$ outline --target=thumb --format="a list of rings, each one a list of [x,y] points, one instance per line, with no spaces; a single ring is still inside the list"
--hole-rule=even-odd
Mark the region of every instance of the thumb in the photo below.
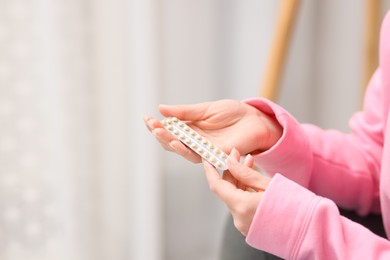
[[[190,121],[203,120],[210,105],[210,102],[207,102],[203,103],[196,104],[182,105],[162,105],[164,104],[159,105],[159,110],[162,115],[167,117],[169,116],[173,116],[178,118],[181,120],[186,120]]]
[[[257,191],[264,191],[267,187],[271,179],[267,177],[249,167],[244,164],[242,164],[236,159],[237,157],[236,153],[238,153],[237,149],[233,149],[227,161],[227,165],[230,173],[240,182],[251,188],[255,189]],[[250,160],[250,158],[246,158],[246,160]],[[249,154],[247,157],[251,157]]]

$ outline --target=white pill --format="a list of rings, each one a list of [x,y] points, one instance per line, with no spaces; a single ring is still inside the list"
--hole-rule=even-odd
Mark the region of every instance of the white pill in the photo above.
[[[226,166],[225,161],[228,156],[224,152],[183,122],[179,119],[175,117],[167,118],[161,121],[164,127],[165,128],[174,135],[178,137],[178,139],[202,157],[206,159],[213,165],[221,170],[225,170]]]

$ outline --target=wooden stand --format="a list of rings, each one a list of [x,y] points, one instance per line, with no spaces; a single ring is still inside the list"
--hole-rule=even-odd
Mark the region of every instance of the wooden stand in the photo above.
[[[300,0],[282,0],[277,19],[275,33],[271,45],[271,49],[267,67],[265,72],[263,84],[261,86],[260,92],[260,96],[267,98],[271,100],[276,100],[278,94],[279,86],[284,65],[286,55],[290,40],[291,31],[292,31],[298,9],[299,4]]]

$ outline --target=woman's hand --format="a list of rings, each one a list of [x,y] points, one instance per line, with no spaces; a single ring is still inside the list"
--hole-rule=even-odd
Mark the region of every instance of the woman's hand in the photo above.
[[[233,149],[229,157],[227,162],[229,170],[224,173],[223,177],[221,177],[215,168],[205,160],[203,162],[206,177],[210,188],[228,207],[233,217],[235,226],[245,237],[247,234],[258,206],[261,201],[263,194],[267,187],[271,179],[250,168],[253,166],[253,158],[249,154],[242,165],[239,161],[240,155],[236,149]]]
[[[189,105],[181,105],[171,106],[161,105],[159,108],[162,115],[167,117],[172,116],[176,117],[186,122],[193,129],[228,153],[235,147],[243,154],[254,154],[268,149],[275,144],[280,137],[282,133],[281,127],[273,117],[268,115],[245,103],[234,100],[222,100],[218,101]],[[189,160],[197,163],[201,162],[201,157],[188,148],[163,128],[160,121],[152,117],[145,117],[145,123],[151,133],[153,133],[164,149],[175,152]]]

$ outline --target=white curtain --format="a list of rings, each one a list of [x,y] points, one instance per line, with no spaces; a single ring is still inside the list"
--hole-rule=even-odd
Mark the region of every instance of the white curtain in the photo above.
[[[83,14],[83,5],[76,1],[1,1],[0,6],[0,32],[1,56],[0,99],[1,113],[0,126],[1,153],[0,160],[1,196],[0,241],[2,249],[0,255],[1,259],[85,259],[87,250],[82,249],[87,241],[87,231],[93,227],[78,216],[85,217],[93,208],[90,202],[94,181],[93,172],[90,167],[90,145],[92,138],[88,122],[90,117],[91,101],[86,94],[91,86],[89,76],[89,58],[86,51],[85,38],[87,19]],[[91,181],[91,185],[84,185]]]
[[[13,0],[0,2],[0,205],[0,259],[35,259],[39,260],[50,259],[162,259],[161,218],[159,162],[154,143],[143,125],[143,116],[154,111],[157,106],[156,66],[157,62],[153,41],[155,34],[154,1],[89,1],[37,0],[33,1]]]
[[[192,103],[224,98],[242,99],[257,95],[279,1],[225,0],[4,0],[0,2],[0,260],[11,260],[93,260],[100,260],[217,259],[227,209],[209,190],[200,165],[194,165],[171,153],[164,152],[143,125],[143,115],[158,115],[157,104]],[[307,1],[302,3],[283,82],[280,103],[303,121],[314,122],[326,127],[345,129],[347,118],[359,107],[361,66],[363,1]],[[383,9],[390,6],[386,0]]]

